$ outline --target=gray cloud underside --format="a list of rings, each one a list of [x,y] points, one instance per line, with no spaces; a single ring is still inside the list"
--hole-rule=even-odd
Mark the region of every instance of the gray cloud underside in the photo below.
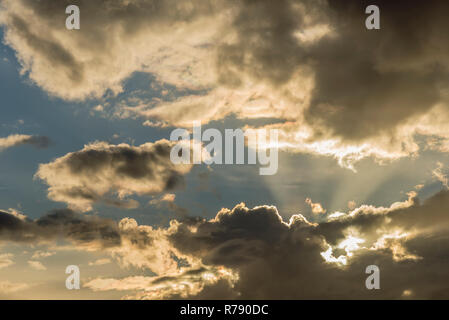
[[[413,298],[447,298],[448,264],[440,258],[449,251],[449,238],[447,234],[449,226],[449,217],[447,210],[449,203],[449,193],[443,192],[436,195],[421,205],[416,202],[410,207],[406,208],[373,210],[369,207],[362,208],[352,217],[346,217],[314,226],[300,217],[288,226],[280,220],[274,207],[261,207],[257,209],[235,208],[231,214],[218,215],[218,222],[199,222],[197,231],[193,233],[187,228],[182,227],[171,237],[175,245],[180,251],[200,256],[206,265],[223,265],[238,271],[240,278],[232,293],[239,292],[239,298],[256,299],[300,299],[317,298],[321,299],[376,298],[391,299],[400,298],[404,290],[411,290],[414,294]],[[417,235],[408,239],[401,244],[406,251],[423,259],[405,259],[398,261],[392,260],[393,246],[375,250],[363,249],[357,252],[348,265],[340,267],[324,262],[319,253],[326,250],[327,243],[337,243],[345,238],[344,231],[349,228],[357,228],[368,243],[373,243],[378,236],[375,231],[382,228],[410,230],[419,230]],[[372,264],[378,265],[381,271],[381,290],[371,292],[365,288],[365,268]]]
[[[106,247],[115,246],[120,244],[120,237],[116,223],[112,220],[91,216],[87,216],[68,209],[63,209],[59,210],[55,210],[36,220],[32,220],[27,218],[21,218],[4,211],[0,211],[0,240],[22,243],[44,243],[58,240],[65,241],[73,241],[80,244],[84,243],[89,244],[95,243],[102,247]]]
[[[102,142],[97,142],[87,145],[81,150],[70,153],[49,163],[40,165],[36,176],[49,185],[49,196],[52,200],[65,202],[72,208],[87,211],[91,210],[94,203],[101,202],[114,206],[126,208],[135,208],[139,204],[134,200],[124,198],[129,195],[134,194],[142,195],[158,193],[172,190],[183,185],[184,181],[184,174],[190,170],[191,166],[185,165],[175,166],[170,159],[170,151],[173,144],[166,140],[161,140],[154,143],[147,143],[140,146],[133,146],[126,144],[112,145]]]
[[[207,284],[191,298],[246,298],[250,299],[347,298],[401,298],[405,289],[409,290],[414,298],[448,298],[448,262],[442,258],[449,250],[449,217],[447,213],[449,206],[449,192],[443,191],[421,204],[413,194],[408,201],[385,208],[362,206],[343,216],[318,224],[311,224],[300,215],[293,216],[289,223],[283,222],[275,207],[264,206],[248,209],[242,204],[231,210],[222,209],[213,220],[192,218],[172,223],[170,229],[154,229],[137,225],[126,218],[120,224],[106,219],[81,215],[68,210],[55,211],[35,221],[23,220],[6,212],[0,213],[0,240],[21,242],[52,241],[58,238],[80,245],[112,249],[121,247],[126,242],[131,243],[128,251],[138,250],[144,251],[163,237],[169,245],[167,250],[178,255],[199,259],[205,268],[226,268],[240,275],[232,287],[228,281],[222,280]],[[347,266],[326,262],[321,255],[330,245],[334,246],[347,237],[347,230],[355,230],[367,242],[349,258]],[[365,268],[372,264],[379,266],[381,273],[381,290],[368,291],[365,287]],[[383,232],[387,235],[399,229],[410,234],[406,238],[390,239],[381,246],[374,246]],[[152,280],[152,285],[175,281],[177,277],[186,278],[184,273]],[[186,297],[177,292],[166,297]]]

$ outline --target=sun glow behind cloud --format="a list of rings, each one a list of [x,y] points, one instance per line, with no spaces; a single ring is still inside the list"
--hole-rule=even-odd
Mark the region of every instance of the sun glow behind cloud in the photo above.
[[[354,252],[361,249],[360,244],[365,243],[365,239],[355,237],[355,236],[350,235],[342,241],[334,248],[328,244],[328,250],[321,252],[321,256],[325,259],[324,260],[331,263],[335,263],[343,265],[347,265],[349,258],[353,256]],[[339,249],[343,249],[346,253],[346,255],[340,255],[337,257],[335,257],[333,252],[335,248]]]

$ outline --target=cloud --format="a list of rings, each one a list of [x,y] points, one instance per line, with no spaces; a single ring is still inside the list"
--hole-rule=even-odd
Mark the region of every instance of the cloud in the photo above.
[[[166,236],[174,230],[176,224],[170,227],[161,229],[139,224],[132,218],[125,218],[119,221],[78,213],[68,209],[53,210],[36,220],[19,218],[8,212],[0,211],[0,243],[19,243],[25,245],[43,245],[52,246],[53,251],[60,245],[66,245],[74,250],[93,251],[100,251],[108,254],[115,259],[124,268],[132,267],[149,269],[156,274],[162,275],[166,273],[175,272],[179,269],[177,259],[183,259],[193,265],[197,263],[194,258],[182,256],[169,242]],[[36,265],[35,260],[32,265]]]
[[[56,252],[53,252],[47,251],[38,250],[34,252],[31,258],[35,260],[38,259],[44,258],[52,256],[56,254]]]
[[[40,271],[44,271],[48,269],[39,261],[34,261],[30,260],[29,262],[28,260],[28,264],[34,269]]]
[[[418,154],[421,150],[415,136],[425,136],[428,150],[449,151],[448,102],[449,45],[447,39],[449,3],[441,1],[379,0],[376,4],[381,8],[381,30],[369,31],[364,28],[366,1],[302,0],[268,1],[159,1],[129,0],[79,1],[82,19],[80,31],[69,31],[64,28],[65,10],[70,1],[3,0],[0,17],[5,33],[5,43],[14,49],[23,73],[49,94],[68,100],[115,98],[123,89],[123,81],[136,72],[150,73],[161,87],[172,86],[175,94],[143,99],[128,97],[116,105],[120,117],[142,116],[145,125],[190,127],[193,120],[214,121],[233,115],[239,119],[277,120],[266,127],[280,129],[280,148],[294,152],[312,153],[336,158],[340,165],[355,170],[354,163],[370,156],[381,162]],[[193,217],[174,220],[166,228],[141,225],[132,217],[115,221],[74,211],[90,211],[97,202],[125,208],[135,208],[139,203],[127,197],[134,195],[159,195],[153,202],[163,201],[175,208],[170,191],[181,184],[190,167],[174,167],[168,158],[170,142],[162,140],[137,146],[96,142],[40,166],[36,176],[47,184],[49,199],[68,203],[69,209],[53,211],[34,221],[14,210],[0,211],[0,241],[34,245],[68,243],[77,250],[98,251],[110,255],[122,268],[148,270],[155,275],[92,279],[87,286],[96,291],[116,290],[134,292],[127,297],[150,298],[180,297],[268,299],[351,298],[448,298],[447,261],[441,258],[449,249],[449,192],[443,191],[421,203],[415,192],[410,192],[408,199],[383,207],[348,202],[348,212],[325,212],[321,204],[307,201],[313,212],[322,214],[319,223],[310,222],[298,213],[285,222],[275,207],[265,205],[249,208],[242,203],[231,209],[223,209],[211,220]],[[22,144],[46,147],[48,138],[23,135],[12,135],[0,139],[0,150]],[[364,287],[365,267],[373,263],[381,268],[381,291],[369,291]],[[11,291],[23,289],[23,284],[0,283],[0,290]],[[433,175],[447,186],[443,165],[439,164]],[[29,266],[45,269],[37,259],[46,255],[35,252]],[[108,101],[99,101],[94,108],[103,114],[109,110]],[[12,256],[0,255],[0,267],[11,266]],[[90,263],[96,265],[106,261],[101,259]]]
[[[16,50],[17,57],[22,66],[22,73],[27,73],[31,80],[51,94],[66,99],[74,100],[94,97],[99,98],[109,90],[114,93],[122,91],[122,82],[134,72],[139,71],[153,72],[162,81],[172,83],[185,88],[202,88],[208,84],[209,75],[203,65],[205,58],[205,49],[214,33],[216,27],[210,28],[217,20],[217,4],[211,1],[196,0],[188,2],[169,1],[135,0],[124,2],[106,0],[101,3],[83,0],[77,2],[81,12],[82,26],[76,33],[65,29],[65,8],[72,3],[67,0],[57,2],[46,0],[37,4],[31,0],[11,1],[7,0],[2,3],[3,8],[0,21],[5,27],[5,42]]]
[[[155,199],[150,200],[149,203],[151,205],[159,206],[163,203],[166,203],[173,204],[177,195],[171,193],[167,193],[162,196],[162,197]]]
[[[86,249],[95,248],[106,248],[120,244],[120,237],[117,224],[112,220],[91,216],[85,215],[66,209],[52,211],[36,220],[32,220],[28,218],[22,218],[8,212],[0,211],[0,241],[9,242],[14,242],[26,244],[48,244],[60,239],[71,242]]]
[[[284,1],[274,4],[270,1],[242,1],[234,9],[228,37],[224,36],[218,45],[216,62],[217,86],[206,94],[182,97],[170,102],[163,102],[153,108],[136,108],[139,114],[186,127],[196,116],[207,122],[234,114],[240,118],[274,118],[282,121],[269,127],[281,130],[279,147],[288,151],[311,153],[335,157],[341,166],[355,170],[354,163],[371,156],[380,162],[416,155],[420,149],[415,138],[417,134],[440,137],[437,148],[444,152],[449,135],[446,124],[448,117],[447,79],[449,62],[448,57],[449,47],[444,40],[448,20],[440,13],[448,9],[448,5],[439,1],[417,3],[411,11],[401,9],[411,5],[406,1],[382,1],[377,4],[381,9],[382,30],[368,32],[364,26],[366,1],[341,4],[336,1]],[[407,23],[417,16],[420,24],[409,28]],[[315,35],[303,41],[306,34]]]
[[[301,69],[309,71],[313,80],[313,86],[303,104],[296,102],[296,109],[302,110],[295,120],[296,125],[288,124],[284,131],[292,134],[285,138],[293,149],[333,155],[351,162],[357,161],[359,157],[373,156],[386,159],[409,155],[417,151],[413,136],[417,132],[436,132],[427,122],[426,117],[438,107],[440,114],[447,107],[448,97],[444,89],[447,85],[449,47],[444,40],[444,30],[448,27],[447,19],[439,13],[448,9],[448,5],[439,1],[415,4],[409,12],[402,9],[411,5],[406,1],[381,1],[376,3],[381,9],[382,30],[368,32],[364,26],[366,1],[340,3],[331,1],[285,1],[275,6],[271,1],[243,2],[233,24],[237,41],[221,51],[220,67],[227,79],[232,75],[232,83],[245,83],[248,77],[271,83],[273,88],[287,88],[287,84],[298,87],[297,71]],[[311,42],[298,41],[295,34],[306,29],[308,24],[316,25],[327,25],[329,32]],[[409,28],[406,23],[413,19],[419,15],[419,23]],[[295,101],[286,97],[285,108],[292,109],[291,104]],[[437,133],[447,136],[447,130]],[[282,105],[277,101],[272,101],[276,105]],[[442,68],[434,68],[435,64]]]
[[[443,52],[449,52],[449,46],[441,41],[448,23],[438,11],[448,9],[447,4],[439,1],[431,1],[425,5],[417,2],[405,15],[402,6],[407,5],[406,1],[393,2],[380,0],[376,5],[381,9],[382,28],[377,32],[369,32],[359,23],[366,18],[364,10],[369,2],[350,2],[343,4],[329,0],[329,8],[332,12],[331,25],[335,26],[338,36],[320,42],[312,49],[311,58],[317,62],[314,68],[316,83],[314,97],[306,113],[306,118],[309,123],[323,127],[321,134],[330,134],[354,141],[361,140],[367,137],[380,135],[384,133],[391,135],[402,124],[427,112],[439,103],[448,103],[447,98],[441,89],[448,84],[441,74],[446,74],[449,61]],[[419,16],[419,24],[406,28],[406,23],[412,17]],[[355,51],[352,46],[353,42],[360,45]],[[435,64],[441,66],[441,71],[434,68]],[[339,65],[338,69],[328,67]],[[348,123],[355,124],[348,127]]]
[[[444,236],[449,227],[449,220],[446,213],[449,203],[449,193],[441,192],[420,205],[417,201],[416,194],[411,194],[408,200],[396,203],[387,208],[363,206],[351,211],[347,215],[318,224],[309,223],[300,215],[292,216],[289,223],[283,222],[275,208],[266,206],[249,209],[242,204],[231,210],[223,210],[212,220],[180,225],[177,232],[171,235],[172,243],[183,253],[199,256],[206,266],[221,265],[238,273],[239,281],[233,286],[243,299],[359,298],[400,298],[404,290],[413,290],[417,298],[446,298],[444,279],[447,266],[443,266],[437,248],[448,248],[448,237]],[[364,287],[364,269],[372,263],[381,268],[382,290],[371,292]],[[326,261],[321,254],[330,248],[334,258],[345,257],[346,265],[339,263],[342,259],[335,261]],[[429,285],[428,278],[433,273],[441,280],[441,285],[436,281]],[[410,280],[409,274],[414,274],[414,281]],[[364,241],[353,242],[357,237]]]
[[[88,265],[91,266],[96,266],[105,265],[111,263],[111,260],[107,258],[101,258],[103,259],[98,259],[92,262],[89,262]]]
[[[85,146],[82,150],[70,153],[47,164],[41,164],[35,176],[49,185],[48,197],[55,201],[66,202],[70,208],[83,211],[90,211],[94,203],[102,202],[109,205],[125,208],[135,208],[139,205],[137,201],[125,198],[131,194],[144,195],[149,195],[172,190],[183,185],[184,176],[190,169],[191,165],[174,165],[170,159],[170,153],[172,142],[165,140],[160,140],[154,143],[148,143],[137,146],[133,146],[126,144],[113,145],[103,142],[96,142]]]
[[[226,281],[231,287],[238,277],[230,271],[223,268],[201,268],[186,271],[172,276],[154,277],[137,276],[120,279],[100,278],[89,281],[85,286],[95,291],[105,291],[109,290],[128,291],[133,291],[138,292],[132,295],[128,295],[123,298],[127,299],[145,299],[149,300],[162,299],[178,296],[184,298],[197,295],[208,285],[213,285],[221,281]]]
[[[199,262],[194,257],[190,257],[180,254],[178,250],[172,246],[167,236],[176,230],[176,221],[173,221],[168,228],[155,228],[145,225],[139,225],[135,219],[129,218],[123,218],[118,224],[121,241],[120,246],[111,247],[109,253],[118,261],[120,265],[126,268],[131,267],[136,267],[140,269],[148,269],[158,275],[163,275],[179,272],[179,260],[184,260],[184,262],[196,266]]]
[[[21,212],[15,209],[11,208],[9,208],[6,212],[21,220],[25,220],[27,219],[26,215],[25,215]]]
[[[446,175],[443,171],[444,166],[441,162],[437,162],[437,168],[432,171],[432,175],[439,181],[440,181],[443,186],[447,188],[449,188],[448,181],[448,179]]]
[[[326,213],[326,211],[322,206],[320,203],[313,203],[311,199],[310,198],[306,198],[305,202],[309,205],[311,209],[313,214],[322,214]]]
[[[265,205],[249,208],[242,203],[231,209],[221,209],[213,219],[189,217],[171,221],[169,226],[155,227],[140,225],[133,218],[125,218],[117,222],[103,218],[75,213],[67,209],[53,212],[36,220],[21,219],[8,212],[0,213],[0,239],[3,241],[53,245],[58,241],[69,242],[76,250],[99,251],[109,255],[124,268],[132,267],[152,271],[151,275],[116,278],[105,277],[89,279],[86,286],[98,292],[112,290],[123,291],[126,298],[156,299],[167,298],[192,298],[293,299],[319,298],[324,299],[405,299],[404,290],[412,291],[416,299],[447,298],[446,278],[448,265],[441,257],[441,253],[449,250],[449,217],[447,213],[449,206],[449,192],[444,190],[421,203],[414,192],[409,192],[408,199],[394,203],[387,207],[365,205],[337,214],[331,213],[326,220],[314,224],[299,214],[291,216],[287,223],[274,207]],[[381,273],[381,290],[369,290],[365,289],[366,267],[373,264],[379,266]],[[429,284],[428,278],[435,279]]]
[[[26,283],[16,283],[8,281],[0,281],[0,293],[5,294],[13,293],[18,291],[25,290],[31,287],[31,285]]]
[[[119,3],[109,0],[100,3],[84,0],[78,2],[82,15],[82,28],[74,32],[64,29],[65,7],[71,2],[46,0],[37,4],[31,0],[5,0],[0,22],[5,26],[5,42],[14,49],[23,69],[35,83],[52,95],[71,100],[115,95],[123,90],[122,83],[135,72],[149,72],[161,87],[160,98],[139,98],[132,96],[117,104],[119,117],[141,116],[146,125],[191,127],[192,121],[200,120],[204,123],[234,115],[241,119],[277,119],[275,127],[281,130],[279,148],[293,152],[312,153],[336,158],[341,166],[355,170],[354,164],[364,158],[372,157],[381,162],[417,154],[420,150],[415,135],[433,137],[429,146],[444,152],[448,150],[449,132],[446,124],[449,119],[447,90],[449,67],[449,46],[446,40],[447,19],[442,13],[449,9],[447,3],[437,0],[418,2],[381,0],[376,3],[381,9],[381,30],[369,31],[364,27],[366,1],[341,3],[334,1],[287,0],[275,3],[271,1],[167,1],[135,0]],[[174,96],[163,94],[166,84],[174,88]],[[131,107],[126,101],[141,100]],[[411,27],[409,22],[416,19],[417,23]]]
[[[50,142],[49,138],[42,136],[23,135],[17,134],[13,134],[15,135],[10,135],[6,137],[0,138],[0,151],[4,150],[8,148],[20,145],[31,145],[37,148],[47,148]]]
[[[8,267],[14,264],[13,259],[12,261],[13,255],[14,254],[6,253],[4,254],[0,254],[0,269]]]

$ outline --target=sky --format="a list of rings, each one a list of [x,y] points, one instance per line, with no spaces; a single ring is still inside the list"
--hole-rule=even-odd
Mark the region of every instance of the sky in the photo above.
[[[416,1],[258,0],[230,1],[214,0],[60,0],[0,0],[0,299],[440,299],[449,299],[449,87],[449,43],[447,39],[449,3],[443,0]],[[174,164],[169,155],[175,144],[169,137],[174,129],[192,130],[194,120],[204,129],[258,129],[277,130],[278,171],[272,175],[260,175],[260,164]],[[380,10],[380,29],[367,30],[365,8],[374,3]],[[66,289],[66,266],[75,265],[80,269],[80,290]],[[380,271],[380,289],[368,290],[365,284],[367,266],[376,265]],[[77,5],[80,10],[80,29],[66,29],[66,6]]]

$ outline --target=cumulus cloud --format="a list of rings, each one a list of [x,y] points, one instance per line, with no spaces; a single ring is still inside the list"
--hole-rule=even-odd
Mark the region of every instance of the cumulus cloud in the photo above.
[[[170,151],[173,144],[166,140],[161,140],[154,143],[148,143],[138,146],[133,146],[126,144],[113,145],[103,142],[96,142],[85,146],[82,150],[70,153],[47,164],[41,164],[35,176],[49,185],[48,197],[55,201],[66,202],[71,208],[83,211],[92,210],[93,203],[102,202],[106,204],[124,208],[134,208],[139,205],[137,201],[125,198],[131,194],[144,195],[149,195],[172,190],[183,184],[183,177],[190,169],[191,165],[174,165],[170,159]]]
[[[345,298],[383,298],[388,299],[405,298],[404,291],[412,291],[415,298],[447,298],[446,281],[448,265],[440,257],[449,247],[447,232],[449,228],[449,192],[443,191],[421,203],[414,192],[410,192],[408,199],[383,207],[363,205],[318,223],[312,223],[299,214],[292,216],[288,222],[283,220],[274,206],[261,206],[250,208],[241,203],[232,209],[221,209],[213,219],[187,217],[182,220],[172,220],[169,226],[156,228],[138,224],[133,218],[125,218],[118,222],[96,217],[75,214],[67,210],[50,214],[34,221],[20,219],[7,212],[0,215],[0,239],[8,241],[42,243],[62,238],[83,250],[99,250],[110,255],[123,267],[136,267],[152,271],[154,276],[129,276],[122,278],[94,278],[85,283],[94,291],[122,290],[127,298],[155,299],[164,298],[229,298],[264,299]],[[365,267],[374,264],[380,267],[381,273],[381,290],[372,291],[365,288]]]
[[[209,121],[223,118],[232,113],[241,118],[276,118],[284,121],[272,127],[280,129],[281,148],[295,152],[306,152],[335,157],[342,166],[354,169],[354,163],[366,157],[373,157],[379,161],[391,160],[415,154],[420,151],[415,139],[416,134],[440,137],[436,148],[444,152],[449,134],[446,127],[448,98],[447,92],[448,54],[449,48],[444,40],[447,21],[441,13],[448,9],[447,4],[440,1],[415,4],[413,10],[402,10],[410,3],[385,1],[378,3],[382,13],[382,29],[368,33],[364,26],[366,1],[341,3],[334,1],[283,1],[275,4],[270,1],[242,1],[234,8],[228,36],[224,36],[218,44],[216,61],[217,85],[208,93],[181,97],[174,101],[160,103],[155,108],[136,108],[139,114],[179,125],[189,126],[193,118]],[[416,18],[420,16],[420,24],[409,28],[407,22]]]
[[[119,231],[121,235],[121,245],[111,248],[110,252],[113,257],[117,259],[120,264],[125,267],[129,267],[133,266],[142,269],[146,268],[157,274],[162,275],[177,272],[179,268],[178,263],[175,258],[187,258],[178,254],[177,250],[171,245],[166,236],[174,231],[175,225],[171,225],[167,229],[161,228],[155,228],[145,225],[139,225],[135,219],[129,218],[124,218],[118,223]],[[191,263],[197,263],[190,259]]]
[[[61,209],[52,211],[36,220],[22,219],[8,212],[0,211],[0,243],[20,243],[26,245],[44,245],[57,247],[59,242],[78,250],[105,252],[115,259],[122,267],[127,268],[132,267],[148,269],[157,274],[173,273],[179,270],[177,259],[181,259],[197,267],[199,262],[192,257],[182,256],[170,243],[166,237],[176,228],[176,221],[170,227],[161,229],[145,225],[138,225],[133,218],[125,218],[118,222],[109,219],[78,213],[68,209]],[[36,258],[49,255],[44,252],[38,252]],[[32,260],[30,265],[37,266],[39,261]]]
[[[12,147],[20,145],[31,145],[37,148],[44,148],[48,147],[50,141],[48,137],[42,136],[37,136],[17,134],[13,134],[15,135],[10,135],[6,137],[0,138],[0,151]]]
[[[331,24],[336,26],[338,37],[317,43],[312,60],[317,56],[315,69],[316,85],[314,98],[306,114],[307,120],[316,125],[323,125],[323,131],[331,130],[333,134],[352,140],[358,140],[384,132],[391,133],[408,119],[424,114],[439,103],[447,103],[447,98],[441,89],[447,85],[447,81],[441,78],[441,73],[447,73],[448,61],[447,54],[449,47],[442,41],[447,22],[439,12],[447,9],[447,4],[440,1],[431,1],[426,4],[416,2],[411,10],[404,14],[403,6],[407,6],[407,1],[380,1],[376,3],[382,11],[382,29],[378,32],[366,32],[365,28],[358,26],[365,17],[364,9],[368,5],[367,1],[341,3],[331,0],[329,8],[334,13]],[[412,17],[419,17],[419,24],[410,27],[405,24]],[[441,71],[434,69],[434,64],[441,65]],[[360,45],[354,51],[353,42]],[[339,69],[329,68],[338,65]],[[348,123],[355,124],[348,127]]]
[[[175,296],[182,298],[194,296],[203,291],[205,286],[213,285],[221,281],[226,281],[231,288],[234,282],[239,278],[231,271],[224,268],[204,268],[188,270],[172,276],[168,275],[161,277],[151,277],[137,276],[120,279],[100,278],[92,280],[84,285],[94,291],[106,291],[110,290],[127,291],[137,291],[137,293],[128,295],[123,298],[128,299],[146,299],[151,300],[169,298]]]
[[[445,284],[428,283],[429,274],[435,274],[444,283],[446,267],[434,262],[440,261],[436,246],[448,246],[448,238],[444,235],[449,226],[449,220],[446,213],[449,197],[447,192],[441,192],[420,205],[415,194],[411,193],[408,200],[392,204],[389,208],[362,206],[349,212],[345,215],[319,224],[312,224],[299,215],[292,216],[288,223],[282,221],[275,208],[266,206],[249,209],[241,204],[232,210],[223,210],[212,221],[203,221],[187,228],[187,224],[181,225],[171,237],[175,246],[182,252],[199,256],[206,265],[222,265],[237,271],[240,280],[235,284],[234,290],[243,298],[396,298],[400,298],[404,290],[412,290],[420,298],[445,298]],[[381,268],[382,290],[376,293],[368,291],[364,286],[364,269],[371,264],[376,264]],[[335,260],[327,260],[320,254],[330,249]],[[414,274],[414,281],[410,281],[409,274]],[[347,264],[341,263],[343,256]]]
[[[415,193],[410,193],[407,200],[395,203],[388,207],[361,206],[342,215],[319,224],[310,222],[300,215],[293,215],[288,222],[284,222],[274,206],[261,206],[249,209],[242,203],[231,210],[223,209],[211,220],[190,218],[183,221],[173,221],[168,229],[139,226],[134,220],[124,219],[119,223],[122,229],[132,233],[139,231],[141,249],[154,246],[143,241],[152,235],[165,244],[156,246],[166,252],[176,252],[176,257],[191,259],[183,268],[175,265],[167,269],[168,259],[176,259],[167,255],[156,258],[165,261],[160,271],[171,270],[153,277],[132,276],[119,279],[109,278],[95,278],[85,284],[94,291],[116,290],[126,292],[125,298],[153,299],[176,298],[239,298],[255,299],[310,298],[405,298],[404,291],[411,291],[417,298],[446,298],[444,281],[446,266],[441,266],[437,246],[449,246],[448,238],[443,236],[449,227],[449,220],[445,213],[449,197],[447,192],[441,192],[422,204],[417,199]],[[382,290],[374,292],[366,290],[364,285],[366,265],[376,264],[381,268]],[[429,285],[428,278],[431,274],[442,279]],[[130,254],[127,259],[136,261]],[[409,274],[415,274],[412,282]],[[127,247],[128,252],[133,251],[132,247]],[[149,256],[140,256],[145,259]]]
[[[22,68],[22,73],[28,73],[30,79],[51,94],[67,99],[84,99],[90,97],[100,97],[108,90],[116,94],[122,90],[122,81],[136,71],[154,72],[162,81],[191,89],[202,88],[208,84],[209,75],[203,65],[207,55],[203,47],[208,45],[216,27],[210,28],[217,20],[217,6],[214,1],[197,0],[188,2],[147,0],[134,0],[125,2],[110,0],[95,2],[83,0],[77,2],[82,15],[82,28],[76,32],[71,32],[65,28],[65,8],[73,3],[68,0],[60,1],[45,0],[38,3],[32,0],[11,1],[7,0],[2,3],[0,21],[5,27],[5,42],[15,49]]]
[[[447,3],[437,0],[412,3],[405,0],[376,2],[381,10],[382,29],[368,32],[364,25],[368,1],[350,1],[343,3],[334,0],[236,1],[174,1],[135,0],[123,2],[107,0],[101,2],[77,1],[82,13],[82,28],[75,33],[64,29],[65,9],[70,1],[5,0],[0,20],[5,27],[5,41],[15,50],[24,72],[37,84],[51,94],[67,99],[85,99],[89,97],[101,97],[107,92],[115,94],[121,91],[123,81],[136,71],[151,73],[157,82],[173,86],[178,94],[170,98],[161,93],[161,98],[146,98],[132,107],[120,102],[118,114],[123,117],[137,115],[146,118],[145,125],[190,127],[193,120],[206,122],[222,119],[232,114],[241,119],[277,119],[282,148],[294,152],[303,152],[335,157],[341,166],[353,169],[356,162],[366,157],[373,157],[379,161],[391,160],[419,153],[416,134],[432,137],[429,146],[442,151],[448,150],[449,133],[446,125],[449,118],[447,86],[449,47],[446,40],[447,19],[442,13],[449,9]],[[408,22],[416,19],[417,23],[411,26]]]
[[[263,79],[278,87],[287,84],[298,87],[295,71],[301,69],[309,71],[313,79],[313,86],[303,104],[296,102],[295,110],[303,110],[291,121],[277,126],[285,132],[283,139],[286,147],[295,151],[312,152],[336,157],[342,166],[351,167],[357,161],[368,156],[384,159],[392,159],[416,153],[419,149],[414,139],[415,133],[435,134],[447,137],[447,127],[431,124],[429,114],[447,114],[447,92],[448,54],[449,48],[444,40],[448,20],[440,13],[448,9],[447,3],[436,1],[413,4],[413,10],[403,10],[410,5],[408,1],[381,1],[375,4],[381,8],[382,29],[374,32],[367,32],[363,24],[366,17],[364,8],[371,3],[364,1],[348,1],[344,3],[329,1],[283,1],[279,4],[268,1],[248,2],[241,6],[239,15],[234,22],[237,32],[237,41],[228,51],[224,51],[220,66],[228,74],[234,75],[233,83],[248,76]],[[328,24],[330,32],[312,42],[297,41],[294,36],[297,30],[307,29],[307,21],[315,25]],[[419,16],[419,23],[409,28],[407,22],[412,20]],[[286,98],[273,103],[280,106]],[[292,109],[291,100],[286,105]]]

